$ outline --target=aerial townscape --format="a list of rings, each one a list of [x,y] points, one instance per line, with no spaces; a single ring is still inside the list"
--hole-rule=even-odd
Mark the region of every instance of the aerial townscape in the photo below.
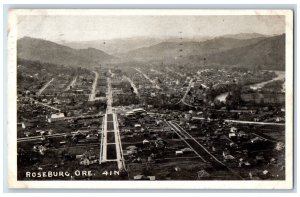
[[[18,39],[17,44],[17,174],[19,180],[203,180],[285,180],[285,34],[269,35],[254,33],[245,33],[203,38],[186,38],[184,30],[178,30],[178,37],[159,39],[142,37],[125,40],[100,40],[80,42],[54,41],[26,36]]]

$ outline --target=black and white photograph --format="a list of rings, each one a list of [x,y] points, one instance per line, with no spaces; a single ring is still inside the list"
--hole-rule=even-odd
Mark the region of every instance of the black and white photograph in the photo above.
[[[12,9],[9,14],[9,62],[8,66],[9,86],[8,146],[9,150],[9,183],[11,188],[28,188],[75,187],[88,187],[97,188],[114,186],[119,183],[123,187],[168,188],[186,187],[205,188],[291,188],[293,180],[293,12],[289,10],[156,10],[138,9],[134,10],[44,9]]]

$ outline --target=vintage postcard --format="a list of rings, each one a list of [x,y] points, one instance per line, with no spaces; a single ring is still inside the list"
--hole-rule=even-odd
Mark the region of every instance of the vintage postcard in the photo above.
[[[9,11],[8,34],[8,115],[8,182],[10,188],[82,188],[181,189],[293,189],[293,10],[244,10],[148,9],[14,9]]]

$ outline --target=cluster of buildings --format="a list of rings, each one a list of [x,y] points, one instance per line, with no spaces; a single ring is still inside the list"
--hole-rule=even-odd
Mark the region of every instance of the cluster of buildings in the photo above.
[[[100,137],[102,133],[102,116],[106,113],[107,93],[107,77],[111,81],[113,113],[117,114],[123,153],[129,179],[137,180],[196,179],[225,179],[229,177],[228,172],[213,165],[210,158],[200,158],[196,143],[200,144],[213,156],[244,179],[284,179],[284,143],[276,138],[282,134],[283,126],[270,126],[230,122],[229,120],[243,121],[284,123],[285,110],[283,105],[285,97],[277,96],[272,98],[272,92],[268,90],[249,92],[242,88],[274,77],[274,73],[263,71],[262,72],[216,69],[197,69],[175,68],[166,72],[165,68],[155,67],[112,69],[108,72],[106,68],[98,69],[96,74],[85,69],[80,69],[75,72],[63,72],[59,74],[41,70],[37,75],[47,77],[30,77],[30,72],[20,66],[26,79],[20,77],[19,83],[29,81],[28,84],[43,84],[26,88],[20,85],[18,89],[18,141],[19,156],[18,165],[31,164],[24,167],[24,170],[30,170],[34,164],[47,169],[45,162],[54,163],[57,169],[70,168],[92,168],[98,169],[100,150]],[[216,99],[220,94],[224,94],[223,100]],[[266,134],[263,131],[272,129],[272,133]],[[176,123],[177,127],[171,127],[170,123]],[[99,167],[108,166],[108,162]],[[25,158],[31,158],[30,163]],[[230,107],[228,100],[232,103]]]

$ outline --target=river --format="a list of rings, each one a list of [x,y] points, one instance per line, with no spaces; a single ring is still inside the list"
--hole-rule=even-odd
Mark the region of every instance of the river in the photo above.
[[[285,71],[273,71],[277,76],[274,78],[270,80],[263,82],[255,84],[250,86],[251,89],[255,90],[259,89],[263,87],[267,84],[274,81],[279,80],[285,80]],[[283,83],[283,87],[284,85],[286,83]]]
[[[258,83],[251,85],[250,86],[251,89],[255,90],[259,89],[263,87],[267,84],[274,81],[279,80],[285,80],[285,71],[273,71],[277,76],[274,78],[270,80],[263,82]],[[227,97],[229,93],[230,92],[226,92],[224,93],[223,93],[219,95],[215,98],[215,100],[219,100],[221,102],[225,102]],[[282,85],[282,92],[285,92],[285,81]]]

